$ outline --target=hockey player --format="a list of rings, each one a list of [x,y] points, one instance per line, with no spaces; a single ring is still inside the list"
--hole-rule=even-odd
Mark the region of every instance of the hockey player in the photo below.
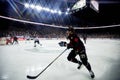
[[[34,47],[36,47],[36,43],[41,45],[40,46],[42,46],[42,44],[40,44],[39,38],[37,36],[34,40]]]
[[[6,36],[6,45],[10,44],[8,43],[12,44],[12,37],[8,36],[7,38]]]
[[[86,56],[86,51],[85,47],[83,43],[80,39],[76,34],[74,29],[71,27],[69,27],[67,31],[67,39],[71,40],[69,41],[71,42],[67,43],[63,41],[58,44],[61,46],[65,46],[69,49],[70,47],[72,49],[67,58],[69,62],[70,61],[74,63],[77,63],[79,66],[76,68],[80,69],[82,64],[83,65],[86,67],[90,74],[91,78],[94,78],[95,76],[91,68],[91,66],[89,62],[88,61],[87,54]],[[80,58],[82,60],[80,61],[76,58],[75,58],[78,54]]]
[[[15,35],[13,38],[13,43],[11,44],[18,44],[18,39]]]

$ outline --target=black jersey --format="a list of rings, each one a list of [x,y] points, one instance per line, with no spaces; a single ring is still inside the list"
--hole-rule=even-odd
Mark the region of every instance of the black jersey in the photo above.
[[[85,50],[85,47],[83,43],[80,39],[76,34],[71,34],[66,38],[70,40],[69,44],[68,42],[68,47],[73,48],[75,50],[82,51],[80,50]]]
[[[18,39],[15,35],[14,40],[15,41],[19,40]]]

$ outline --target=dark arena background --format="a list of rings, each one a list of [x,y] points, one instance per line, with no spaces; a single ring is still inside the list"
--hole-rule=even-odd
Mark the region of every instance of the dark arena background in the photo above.
[[[118,74],[120,74],[120,69],[119,71],[120,63],[120,49],[119,51],[120,45],[120,1],[118,0],[0,0],[0,80],[29,80],[24,77],[28,74],[33,75],[35,75],[39,73],[46,65],[50,63],[49,61],[53,60],[58,54],[55,53],[60,53],[62,52],[64,48],[61,48],[56,45],[60,40],[65,40],[66,38],[66,31],[68,27],[73,27],[83,42],[84,42],[84,38],[86,38],[86,44],[84,43],[87,49],[89,54],[87,55],[90,57],[90,61],[93,65],[93,67],[96,72],[96,79],[94,80],[120,80],[120,78]],[[36,80],[80,80],[78,79],[85,80],[92,80],[86,75],[88,74],[83,68],[80,73],[80,71],[75,70],[73,65],[68,63],[67,62],[67,61],[61,61],[55,65],[50,66],[54,68],[50,70],[48,69],[49,74],[47,71]],[[42,46],[33,47],[34,43],[34,40],[37,36],[42,43],[43,43]],[[11,44],[15,35],[18,39],[19,44]],[[66,58],[66,54],[64,54],[65,58],[61,57],[65,60]],[[61,69],[58,71],[57,67]],[[65,75],[62,74],[66,71]],[[71,78],[66,78],[65,76],[69,77]],[[15,73],[17,77],[14,76]],[[53,70],[53,75],[52,76],[52,72]],[[20,56],[22,57],[18,57],[18,55]],[[49,56],[51,57],[49,60]],[[54,72],[55,69],[56,72]],[[33,74],[30,73],[32,72]]]
[[[83,5],[83,7],[75,7],[75,9],[72,9],[74,5],[79,1],[75,0],[56,0],[58,1],[52,0],[53,1],[45,0],[41,1],[37,0],[36,1],[18,0],[1,0],[0,3],[0,26],[1,24],[0,29],[1,33],[0,36],[2,37],[8,35],[6,34],[12,31],[17,31],[18,33],[21,29],[24,33],[24,30],[29,32],[31,29],[33,32],[37,32],[37,34],[42,36],[46,35],[48,36],[53,34],[57,35],[56,31],[57,33],[58,31],[62,31],[66,30],[60,27],[62,27],[66,28],[69,26],[78,27],[77,32],[81,34],[89,34],[89,36],[94,37],[93,35],[101,35],[96,37],[101,37],[101,36],[111,38],[119,38],[120,36],[120,26],[119,28],[120,20],[120,15],[119,9],[120,5],[119,1],[103,0],[97,1],[98,3],[98,7],[97,5],[98,10],[95,10],[94,7],[91,7],[91,3],[90,1],[86,1],[86,5]],[[28,21],[38,23],[40,24],[34,24],[24,21]],[[29,7],[26,7],[26,4],[29,3]],[[14,19],[21,20],[25,20],[23,21],[17,21]],[[56,26],[59,26],[56,28],[52,28]],[[9,17],[7,18],[2,18],[4,17]],[[9,18],[14,18],[12,19],[7,19]],[[60,32],[63,33],[64,35],[64,32]],[[83,0],[84,3],[85,0]],[[53,27],[51,26],[52,24],[53,26]],[[56,5],[51,5],[54,4]],[[55,31],[54,33],[52,32]]]

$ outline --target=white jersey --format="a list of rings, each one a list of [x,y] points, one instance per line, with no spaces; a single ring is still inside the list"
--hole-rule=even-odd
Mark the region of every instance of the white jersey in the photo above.
[[[35,41],[39,41],[39,38],[37,37],[33,40]]]
[[[36,47],[36,43],[37,43],[40,44],[40,47],[41,46],[43,45],[41,44],[40,43],[39,40],[39,38],[37,37],[35,38],[34,39],[34,47]]]

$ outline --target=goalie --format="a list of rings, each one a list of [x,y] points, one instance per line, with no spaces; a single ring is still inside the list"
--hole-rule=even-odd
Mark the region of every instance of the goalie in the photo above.
[[[86,56],[86,51],[85,47],[83,43],[80,39],[76,34],[74,29],[71,27],[69,27],[66,33],[67,33],[67,39],[71,40],[70,41],[69,43],[62,41],[58,44],[62,47],[65,47],[66,45],[67,49],[71,48],[72,49],[67,58],[69,62],[70,61],[74,63],[77,63],[79,66],[76,68],[80,69],[82,64],[83,65],[86,67],[90,74],[91,78],[94,78],[95,76],[91,68],[91,66],[89,62],[88,61],[87,54]],[[77,58],[75,58],[78,54],[79,56],[81,60],[82,61],[77,60]]]

